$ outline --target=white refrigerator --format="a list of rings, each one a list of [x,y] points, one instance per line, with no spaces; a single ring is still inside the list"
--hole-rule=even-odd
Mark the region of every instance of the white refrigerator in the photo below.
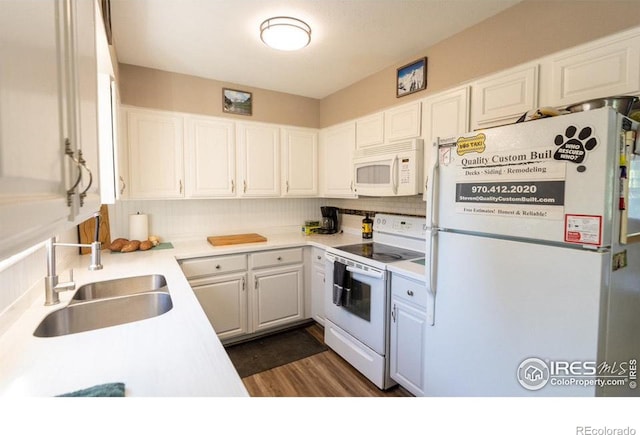
[[[640,161],[635,138],[638,125],[609,108],[595,110],[471,132],[449,144],[433,144],[428,190],[427,282],[430,292],[425,339],[425,393],[430,396],[638,396],[636,363],[640,356]]]

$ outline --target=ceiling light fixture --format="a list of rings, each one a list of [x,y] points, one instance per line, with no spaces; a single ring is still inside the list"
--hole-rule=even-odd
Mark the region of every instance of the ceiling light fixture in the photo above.
[[[275,49],[286,51],[292,51],[301,49],[305,47],[310,43],[311,35],[311,29],[309,25],[302,21],[291,17],[280,16],[267,19],[260,26],[260,36],[262,41],[268,46]]]

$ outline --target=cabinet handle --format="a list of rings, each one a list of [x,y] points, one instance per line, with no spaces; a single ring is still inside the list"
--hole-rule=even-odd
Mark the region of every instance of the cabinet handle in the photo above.
[[[122,176],[119,176],[119,177],[121,184],[120,195],[123,195],[126,187],[126,184]]]
[[[245,279],[246,278],[242,277],[242,290],[244,293],[245,289]]]
[[[235,184],[234,180],[231,180],[231,193],[235,193]]]
[[[82,177],[82,171],[80,167],[80,162],[74,157],[74,152],[71,148],[71,142],[67,137],[65,140],[65,154],[75,163],[78,170],[78,174],[77,178],[72,187],[68,189],[66,193],[67,195],[67,206],[70,207],[72,206],[73,198],[76,192],[77,187],[81,181]]]
[[[88,173],[89,175],[89,182],[85,190],[80,193],[80,207],[84,206],[84,199],[87,195],[88,190],[91,188],[93,181],[93,177],[92,172],[86,165],[86,161],[82,156],[82,152],[80,149],[78,153],[79,155],[79,162],[81,166],[81,171],[83,167]]]
[[[321,260],[322,258],[322,257],[318,255],[317,258],[317,260]]]
[[[181,178],[179,181],[179,193],[182,194],[183,192],[183,184]]]
[[[282,257],[280,256],[278,256],[277,259],[278,261],[282,261]]]
[[[412,296],[414,295],[414,292],[411,290],[407,290],[407,295]]]
[[[354,188],[353,190],[353,180],[351,180],[350,185],[350,189],[353,193]]]
[[[286,181],[286,191],[288,194],[289,190],[289,181]]]
[[[396,306],[394,303],[391,313],[392,319],[395,324],[396,322]]]
[[[254,277],[254,287],[257,291],[258,287],[258,277],[256,277],[258,276]]]
[[[247,191],[247,184],[246,180],[243,180],[243,193],[246,193]]]
[[[219,264],[215,266],[215,269],[220,270],[221,266]]]

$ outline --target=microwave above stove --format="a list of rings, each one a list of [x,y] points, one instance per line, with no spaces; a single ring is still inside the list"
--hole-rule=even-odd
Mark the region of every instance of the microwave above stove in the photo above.
[[[413,139],[408,141],[369,147],[356,151],[354,158],[354,176],[356,192],[360,196],[410,196],[422,193],[423,167],[423,139]]]

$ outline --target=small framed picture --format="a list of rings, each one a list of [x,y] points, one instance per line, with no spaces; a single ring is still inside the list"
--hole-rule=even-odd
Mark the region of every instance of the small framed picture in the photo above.
[[[426,89],[427,75],[427,58],[425,57],[397,69],[397,98],[419,91]]]
[[[252,116],[252,93],[248,92],[231,89],[223,88],[223,112],[227,113]]]

